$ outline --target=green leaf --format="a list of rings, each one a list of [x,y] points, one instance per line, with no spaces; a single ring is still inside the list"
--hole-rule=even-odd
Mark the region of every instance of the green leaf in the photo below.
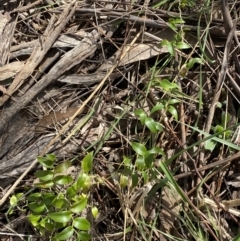
[[[37,157],[38,162],[44,167],[47,168],[51,168],[49,169],[53,168],[54,161],[50,159],[49,159],[46,157]]]
[[[57,230],[65,228],[67,225],[67,223],[64,223],[54,222],[54,226],[55,230]]]
[[[147,152],[150,154],[161,154],[162,156],[166,156],[165,155],[164,151],[160,148],[156,146]]]
[[[73,221],[73,226],[80,230],[87,231],[90,229],[90,224],[88,220],[84,218],[78,217],[79,218],[75,218]]]
[[[69,168],[70,166],[71,168],[71,162],[69,161],[64,161],[64,162],[56,166],[54,169],[55,174],[57,174],[57,173],[66,175]]]
[[[71,211],[75,213],[79,213],[83,210],[84,210],[87,205],[87,201],[88,201],[87,197],[83,197],[85,198],[82,198],[82,200],[77,202],[72,205],[71,210]]]
[[[174,118],[174,119],[178,121],[178,113],[175,107],[171,105],[169,106],[168,107],[168,112],[170,112]]]
[[[173,18],[175,19],[171,18],[170,21],[172,21],[176,24],[183,24],[186,22],[181,18]]]
[[[45,226],[46,230],[51,232],[52,231],[55,229],[55,225],[51,222],[45,222]]]
[[[234,144],[231,142],[221,139],[215,136],[218,134],[216,134],[212,135],[201,130],[197,128],[190,125],[185,124],[185,125],[194,130],[198,132],[203,135],[204,135],[204,139],[201,141],[207,141],[205,140],[211,139],[217,142],[232,148],[236,150],[240,151],[240,147],[239,146]]]
[[[162,40],[161,45],[162,46],[166,46],[169,52],[173,57],[175,53],[174,45],[173,42],[169,42],[168,40]]]
[[[175,83],[168,82],[170,81],[167,79],[162,79],[164,80],[160,81],[160,86],[166,91],[170,91],[174,89],[179,89],[179,86]]]
[[[147,117],[146,113],[142,110],[140,109],[136,110],[134,112],[135,115],[139,116],[141,124],[144,125],[146,117]]]
[[[141,173],[144,180],[144,184],[147,184],[149,181],[149,175],[146,171],[142,171]]]
[[[145,156],[145,164],[147,168],[151,168],[153,164],[154,160],[154,155],[153,154],[149,154],[146,158]]]
[[[54,163],[56,160],[56,155],[54,154],[46,154],[46,158],[49,160],[53,161]]]
[[[96,218],[97,217],[99,212],[97,207],[92,207],[91,211],[94,218]]]
[[[232,241],[240,241],[240,234],[237,234]]]
[[[84,191],[85,192],[89,190],[91,186],[91,179],[89,175],[85,174],[86,176],[83,175],[81,178],[81,175],[79,180],[78,178],[78,189],[81,188],[83,192]]]
[[[124,166],[130,166],[131,164],[131,159],[125,156],[124,155],[123,160]]]
[[[36,171],[34,174],[35,176],[39,178],[39,179],[43,181],[47,181],[52,180],[54,172],[51,170],[38,170],[40,171]]]
[[[126,188],[124,187],[128,186],[128,177],[124,175],[121,174],[120,177],[120,184],[121,188]]]
[[[52,204],[52,203],[57,196],[51,193],[45,193],[43,194],[42,195],[43,203],[47,206],[53,205]]]
[[[192,47],[188,44],[184,42],[179,42],[177,43],[176,44],[176,48],[179,49],[188,49]]]
[[[36,224],[33,226],[36,226],[37,222],[40,220],[41,216],[39,215],[35,215],[31,213],[28,217],[27,217],[29,221],[33,224]]]
[[[38,183],[34,183],[35,188],[36,187],[43,188],[49,188],[53,186],[54,186],[54,182],[50,180],[49,181],[45,181]]]
[[[152,107],[151,114],[152,114],[157,111],[164,109],[164,105],[161,103],[156,104],[153,108]]]
[[[85,173],[81,172],[78,177],[77,182],[77,188],[83,188],[85,186],[85,182],[87,182],[89,178],[89,176]]]
[[[194,66],[195,63],[202,64],[204,64],[201,58],[192,58],[188,61],[187,66],[187,68],[190,69]]]
[[[43,203],[40,203],[32,202],[28,204],[28,208],[35,213],[43,213],[41,212],[45,211],[46,207]]]
[[[71,198],[77,195],[78,190],[78,186],[76,181],[73,185],[67,188],[67,193],[66,191],[67,196]]]
[[[59,211],[61,212],[50,213],[49,212],[48,217],[52,219],[53,221],[61,223],[66,223],[71,220],[72,215],[70,211]]]
[[[133,173],[131,177],[132,179],[132,186],[131,184],[132,189],[136,187],[138,184],[138,174],[134,173],[134,175]]]
[[[42,198],[42,194],[40,193],[32,193],[34,194],[30,194],[27,198],[27,200],[31,202],[38,201]]]
[[[70,227],[65,228],[63,231],[58,234],[54,236],[54,239],[61,240],[66,240],[72,237],[73,235],[74,230],[73,227],[70,226]]]
[[[56,175],[58,176],[54,177],[53,181],[55,182],[53,183],[56,183],[60,185],[65,185],[70,184],[73,180],[73,178],[71,176],[67,175]]]
[[[217,143],[214,141],[210,139],[208,139],[204,144],[204,148],[207,150],[213,151],[216,146]]]
[[[15,194],[17,199],[18,200],[19,200],[23,197],[24,193],[17,193]]]
[[[148,117],[146,117],[145,122],[145,124],[152,133],[156,134],[158,131],[156,128],[156,123],[152,118]]]
[[[163,128],[162,124],[161,124],[157,122],[155,122],[155,128],[160,132],[164,131],[163,130]]]
[[[60,209],[67,208],[68,207],[68,203],[66,199],[62,198],[58,199],[57,199],[53,202],[53,206],[56,208]]]
[[[87,154],[84,158],[82,162],[82,163],[81,167],[83,172],[88,173],[92,170],[93,156],[93,152],[91,152]]]
[[[176,99],[170,99],[168,102],[169,105],[173,105],[179,103],[180,101]]]
[[[135,164],[136,168],[141,171],[142,170],[145,168],[145,158],[143,156],[139,156],[136,161]]]
[[[11,206],[15,206],[16,205],[18,200],[17,199],[17,198],[14,194],[10,199],[10,204]]]
[[[222,126],[218,125],[214,127],[214,133],[221,133],[225,130],[224,129]]]
[[[78,231],[77,240],[78,241],[88,241],[92,238],[91,237],[87,232],[80,231],[79,233]]]
[[[146,148],[143,144],[136,142],[132,142],[131,145],[134,151],[138,154],[143,156],[147,153],[147,149]]]

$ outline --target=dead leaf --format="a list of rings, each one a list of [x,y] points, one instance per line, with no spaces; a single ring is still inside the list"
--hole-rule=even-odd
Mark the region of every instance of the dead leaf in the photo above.
[[[16,61],[17,62],[13,62],[5,65],[1,67],[0,68],[0,81],[2,81],[12,77],[18,73],[23,68],[24,64],[24,62]]]
[[[161,224],[160,226],[160,230],[162,233],[174,235],[176,237],[183,238],[180,234],[175,227],[174,223],[177,216],[178,216],[180,209],[180,205],[176,205],[176,201],[181,197],[175,193],[174,195],[168,187],[165,187],[162,191],[162,211],[160,215]],[[166,240],[166,239],[161,233],[161,240]]]
[[[119,66],[121,66],[129,64],[137,61],[144,60],[148,59],[163,53],[167,53],[168,51],[167,47],[161,47],[160,44],[134,44],[130,50],[125,55],[119,64]],[[129,46],[125,45],[122,49],[117,51],[114,56],[113,56],[106,61],[98,70],[99,71],[104,71],[111,68],[114,64],[116,60],[117,59],[118,59],[122,52],[126,51]]]

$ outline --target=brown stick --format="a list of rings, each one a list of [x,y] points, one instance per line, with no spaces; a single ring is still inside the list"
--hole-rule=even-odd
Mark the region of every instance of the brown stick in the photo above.
[[[217,161],[201,167],[196,170],[200,171],[204,171],[218,166],[227,164],[237,159],[238,158],[240,158],[240,152],[239,152],[234,155],[229,157],[222,160]],[[174,179],[179,179],[195,174],[195,170],[188,172],[179,174],[174,176],[176,178]]]

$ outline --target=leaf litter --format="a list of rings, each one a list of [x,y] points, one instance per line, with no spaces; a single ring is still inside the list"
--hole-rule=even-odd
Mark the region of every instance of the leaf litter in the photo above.
[[[0,0],[0,116],[0,172],[2,195],[7,200],[6,191],[40,154],[55,153],[59,160],[75,159],[75,163],[83,158],[88,151],[92,150],[96,152],[93,171],[105,181],[92,189],[92,200],[100,209],[100,217],[94,222],[91,233],[93,240],[170,240],[175,238],[179,240],[198,240],[202,234],[205,240],[232,240],[237,234],[239,223],[239,212],[237,208],[239,199],[238,168],[238,142],[231,139],[238,126],[238,118],[240,71],[238,58],[239,50],[238,42],[240,25],[234,19],[234,11],[239,12],[239,3],[231,1],[211,1],[207,3],[188,1],[189,5],[184,6],[177,2],[138,1],[133,3],[126,1],[10,1]],[[163,149],[166,156],[155,156],[154,167],[158,174],[151,181],[149,172],[135,183],[134,178],[123,172],[122,160],[127,156],[140,164],[141,160],[132,150],[131,143],[142,140],[149,148],[152,144]],[[20,234],[29,233],[36,234],[24,218],[15,217],[9,224],[1,215],[1,231],[9,233],[10,228]],[[170,177],[159,168],[159,163],[165,160],[188,201],[184,202],[176,191],[176,187],[169,184]],[[149,125],[144,127],[133,112],[138,109],[144,111],[142,123],[146,117]],[[162,124],[164,130],[155,135],[147,130],[155,131],[154,120]],[[19,185],[21,189],[33,180],[30,172]],[[1,240],[15,240],[11,234],[2,234]],[[219,160],[224,161],[220,166],[211,167]],[[204,141],[210,134],[217,138]],[[123,188],[125,177],[129,185]],[[158,108],[156,112],[150,113],[154,106]],[[231,160],[224,162],[229,156],[233,156]],[[76,163],[75,172],[80,171]],[[5,201],[4,211],[8,207]],[[167,44],[161,45],[162,39]]]

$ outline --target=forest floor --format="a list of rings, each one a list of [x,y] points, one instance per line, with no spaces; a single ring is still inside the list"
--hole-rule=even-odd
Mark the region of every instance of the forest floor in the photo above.
[[[240,220],[239,173],[240,150],[239,113],[240,85],[239,39],[240,33],[240,3],[236,1],[148,0],[128,1],[88,0],[84,1],[44,0],[0,0],[0,187],[0,240],[157,240],[200,240],[235,241],[240,240],[239,229]]]

